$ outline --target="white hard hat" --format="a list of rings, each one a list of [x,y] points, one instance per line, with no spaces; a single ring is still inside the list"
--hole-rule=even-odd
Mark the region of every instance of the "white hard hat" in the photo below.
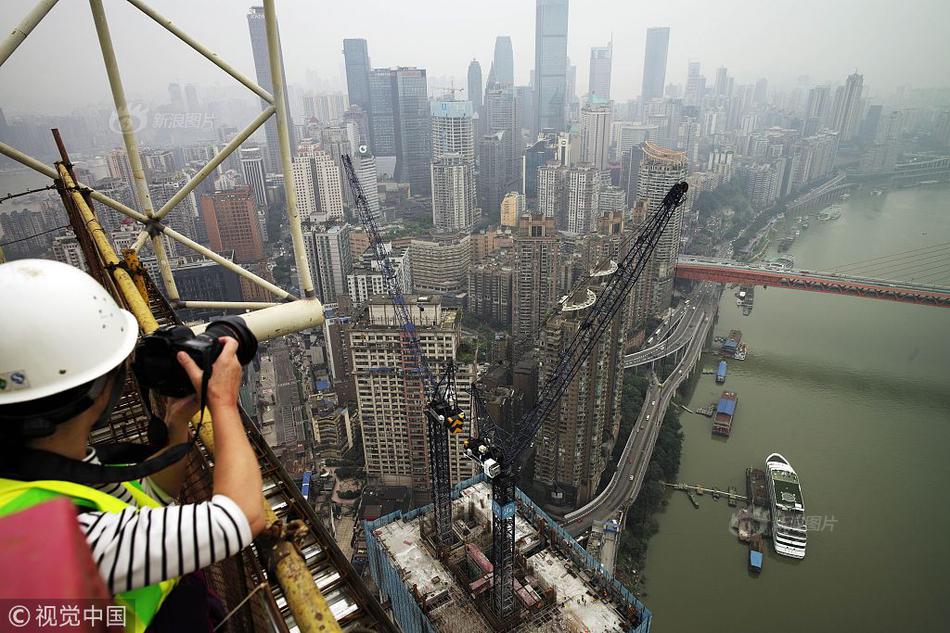
[[[131,313],[119,307],[108,292],[93,278],[79,269],[53,260],[26,259],[0,264],[0,397],[0,405],[26,402],[65,391],[96,379],[115,368],[127,358],[135,346],[138,334],[137,322]]]

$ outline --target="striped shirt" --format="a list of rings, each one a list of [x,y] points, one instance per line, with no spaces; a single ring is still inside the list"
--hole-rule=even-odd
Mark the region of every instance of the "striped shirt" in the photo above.
[[[214,495],[210,501],[176,506],[174,500],[149,479],[138,480],[145,492],[164,505],[158,508],[140,508],[122,484],[102,484],[94,487],[131,505],[120,513],[93,511],[79,513],[78,520],[85,534],[101,576],[112,594],[120,593],[184,575],[235,554],[252,542],[252,534],[247,518],[234,501],[223,495]],[[100,463],[92,448],[83,461]]]

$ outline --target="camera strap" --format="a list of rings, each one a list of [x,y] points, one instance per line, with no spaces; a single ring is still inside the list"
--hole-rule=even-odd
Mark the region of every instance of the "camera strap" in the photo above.
[[[161,471],[184,458],[190,451],[197,438],[203,421],[208,385],[212,369],[209,354],[203,360],[203,373],[199,399],[200,413],[193,437],[190,441],[176,444],[151,457],[146,455],[168,442],[167,428],[163,420],[154,414],[148,392],[142,391],[143,405],[149,417],[149,445],[129,443],[104,443],[95,446],[101,463],[97,464],[71,458],[56,453],[23,446],[0,465],[0,475],[24,481],[48,480],[52,479],[90,485],[117,483],[138,480]],[[139,463],[109,463],[115,460],[136,461],[143,458]]]

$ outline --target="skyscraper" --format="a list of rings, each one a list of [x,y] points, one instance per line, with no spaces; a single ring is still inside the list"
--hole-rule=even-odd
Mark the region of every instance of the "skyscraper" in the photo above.
[[[684,105],[697,107],[701,105],[705,90],[705,79],[700,73],[700,62],[689,62],[686,90],[685,94]]]
[[[504,154],[501,158],[503,165],[501,175],[504,189],[519,188],[518,183],[520,175],[521,155],[523,150],[520,127],[517,117],[517,108],[514,95],[514,90],[512,86],[495,83],[488,87],[485,94],[484,115],[485,119],[484,128],[488,135],[504,132],[506,141]]]
[[[480,165],[477,186],[479,205],[484,215],[491,219],[496,217],[496,212],[500,214],[500,204],[507,191],[507,187],[510,156],[510,143],[508,134],[504,132],[484,135],[479,142]]]
[[[840,142],[849,142],[855,137],[863,113],[861,99],[863,87],[863,75],[854,73],[848,76],[845,86],[838,87],[831,126],[833,130],[838,131]]]
[[[264,164],[264,158],[259,147],[241,147],[239,151],[243,176],[245,184],[249,186],[253,194],[254,200],[259,209],[266,209],[267,204],[266,193],[266,182]]]
[[[535,82],[535,130],[550,128],[556,130],[564,130],[567,87],[567,47],[569,0],[536,0]]]
[[[270,67],[263,6],[252,6],[249,11],[247,18],[256,73],[257,83],[265,90],[273,94],[274,90]],[[265,124],[265,133],[267,145],[268,169],[273,172],[279,172],[281,167],[276,115],[272,115]],[[289,145],[292,150],[297,146],[296,134],[294,126],[288,122]],[[279,62],[282,74],[285,74],[282,53]],[[284,91],[286,111],[290,117],[290,108]],[[262,109],[266,109],[270,105],[261,100]],[[280,51],[279,34],[278,34],[278,48]]]
[[[569,169],[567,175],[567,201],[564,218],[558,224],[558,228],[570,233],[583,234],[596,230],[599,205],[599,194],[601,186],[601,171],[588,163],[582,163]]]
[[[335,224],[328,226],[309,222],[304,225],[303,237],[306,253],[317,285],[316,289],[319,299],[325,303],[336,302],[348,293],[347,281],[353,267],[350,239],[351,226],[347,224]]]
[[[370,126],[373,138],[372,151],[379,161],[388,156],[395,159],[395,180],[410,183],[413,193],[428,194],[431,183],[429,169],[431,158],[429,109],[427,91],[426,70],[415,68],[400,67],[395,69],[373,69],[370,74],[370,91],[371,97]]]
[[[467,75],[467,95],[475,112],[480,112],[482,107],[482,97],[483,87],[481,66],[477,60],[473,59],[469,65]]]
[[[294,184],[300,207],[300,214],[316,222],[342,221],[344,217],[342,189],[340,183],[338,166],[327,152],[310,147],[294,158],[293,166]]]
[[[246,186],[238,186],[233,189],[202,196],[200,200],[200,210],[211,248],[217,252],[233,251],[233,259],[236,263],[260,267],[265,261],[259,221],[250,188]],[[242,294],[246,300],[254,300],[256,291],[249,285],[242,283]]]
[[[474,221],[476,201],[474,127],[472,102],[466,101],[441,100],[430,102],[432,140],[432,155],[431,178],[433,223],[438,231],[469,231]]]
[[[611,111],[609,104],[603,103],[596,104],[590,103],[583,107],[580,114],[581,136],[580,161],[592,164],[597,170],[608,170],[608,153],[610,145]]]
[[[512,336],[515,340],[515,353],[532,348],[534,338],[546,313],[557,301],[557,280],[553,272],[558,262],[559,245],[555,227],[555,220],[541,215],[519,217],[518,229],[513,241],[515,263],[512,310]]]
[[[380,204],[378,190],[378,177],[375,157],[365,146],[361,146],[353,158],[356,175],[361,185],[371,214],[376,219],[380,219]]]
[[[651,216],[657,212],[665,196],[675,183],[685,180],[688,174],[688,167],[685,153],[668,149],[647,141],[641,146],[642,156],[640,160],[637,187],[637,200],[645,202],[647,213]],[[650,263],[644,274],[647,278],[648,289],[646,298],[648,315],[659,315],[670,305],[676,260],[679,254],[682,218],[688,203],[679,207],[674,213],[666,229],[660,237]]]
[[[433,160],[431,167],[431,185],[432,191],[431,200],[433,225],[436,231],[443,232],[470,231],[473,223],[474,206],[470,200],[470,192],[475,191],[474,172],[460,154],[445,154]]]
[[[358,105],[366,112],[370,112],[370,96],[369,77],[371,68],[366,39],[343,39],[343,49],[348,96],[350,105]]]
[[[592,47],[590,54],[588,101],[610,101],[610,94],[612,55],[612,40],[607,47]]]
[[[489,80],[491,82],[508,85],[514,85],[513,56],[511,40],[509,36],[498,36],[495,43],[494,54]]]
[[[641,94],[641,100],[645,102],[650,99],[662,98],[664,93],[670,29],[666,27],[653,27],[647,29],[643,75]]]
[[[417,501],[425,499],[432,493],[425,414],[426,399],[420,374],[404,370],[411,357],[407,338],[401,328],[394,308],[386,296],[369,300],[367,309],[349,332],[351,355],[362,429],[367,478],[374,484],[409,486]],[[426,298],[409,296],[407,303],[412,313],[421,348],[426,351],[426,360],[430,367],[440,367],[448,361],[456,362],[456,389],[459,407],[470,412],[469,388],[472,378],[472,366],[458,361],[457,352],[461,337],[461,315],[458,310],[442,307],[438,297]],[[462,443],[469,435],[469,428],[462,433],[449,435],[450,478],[454,484],[469,477],[473,474],[472,461],[463,456]]]

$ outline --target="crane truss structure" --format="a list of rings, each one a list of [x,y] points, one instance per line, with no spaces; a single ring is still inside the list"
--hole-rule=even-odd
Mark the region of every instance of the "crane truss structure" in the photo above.
[[[268,55],[273,85],[273,94],[240,72],[222,58],[142,0],[125,0],[259,97],[266,106],[261,113],[222,148],[158,209],[154,209],[140,153],[134,121],[129,108],[107,17],[102,0],[88,0],[130,169],[137,210],[82,183],[75,183],[94,200],[141,224],[141,230],[131,248],[136,253],[150,241],[162,282],[172,308],[256,310],[302,299],[311,302],[315,310],[321,308],[315,296],[314,285],[305,249],[293,178],[285,79],[283,73],[274,0],[263,0]],[[276,117],[281,172],[300,294],[283,289],[266,279],[180,233],[162,220],[272,116]],[[166,249],[166,238],[174,241],[273,294],[276,301],[233,302],[211,301],[180,297]],[[0,67],[4,64],[59,0],[39,0],[35,6],[0,43]],[[60,176],[50,166],[6,143],[0,141],[0,153],[54,180]],[[289,316],[288,331],[301,330]],[[300,311],[299,307],[287,313]]]
[[[342,161],[361,223],[368,234],[370,243],[381,271],[382,281],[400,321],[409,358],[402,368],[408,385],[408,377],[415,375],[421,382],[428,401],[425,410],[432,499],[434,508],[431,538],[433,545],[437,551],[443,550],[452,541],[451,522],[451,485],[447,421],[459,417],[455,400],[455,373],[453,363],[447,365],[440,379],[436,379],[429,367],[421,350],[417,330],[412,320],[393,264],[390,259],[374,215],[370,209],[363,190],[349,155],[342,155]]]

